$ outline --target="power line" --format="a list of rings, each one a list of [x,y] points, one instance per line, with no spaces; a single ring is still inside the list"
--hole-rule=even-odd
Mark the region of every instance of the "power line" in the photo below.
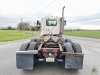
[[[24,11],[27,13],[29,12],[28,9],[30,9],[32,5],[33,4],[39,0],[32,0]]]
[[[27,12],[31,12],[30,11],[33,7],[33,5],[36,6],[38,1],[38,0],[35,1],[35,0],[34,1],[34,2],[31,3],[31,6],[29,11]]]
[[[37,13],[46,8],[56,1],[57,0],[53,0],[53,1],[43,7],[36,12]],[[35,2],[39,0],[34,1],[32,0],[33,1],[29,4],[31,5],[27,7],[29,7],[33,5],[32,4],[34,5]],[[46,0],[45,0],[40,3],[41,5],[39,7],[44,4]],[[21,22],[23,22],[23,18],[19,18],[21,19]],[[31,15],[27,16],[29,17],[30,16],[31,18]],[[28,10],[27,13],[29,12]],[[27,9],[28,9],[29,8],[27,8]],[[31,7],[31,9],[32,9],[32,8]]]
[[[36,8],[39,8],[36,6],[38,6],[38,2],[36,2],[40,0],[32,0],[32,2],[30,4],[27,8],[26,11],[27,11],[25,15],[26,15],[26,14],[31,12],[33,8],[32,9],[33,5],[37,7]],[[46,3],[44,2],[48,0],[43,0],[45,1],[42,1],[39,5],[45,4],[43,3]],[[27,16],[29,17],[30,16],[31,18],[31,15]],[[30,6],[32,6],[30,8],[28,7]],[[27,10],[29,8],[30,10]],[[35,10],[37,9],[33,9]],[[40,7],[41,6],[39,6],[39,7]]]
[[[48,4],[36,12],[37,13],[46,8],[50,5],[56,1],[57,0],[54,0]],[[39,4],[41,4],[41,5],[47,0],[45,0]],[[37,0],[37,1],[38,1],[39,0]],[[39,7],[40,7],[40,6],[39,5]]]
[[[42,8],[38,11],[35,13],[37,13],[46,8],[50,5],[56,1],[57,0],[54,0]]]
[[[54,2],[57,0],[53,0],[53,1],[44,7],[38,11],[36,12],[39,12],[44,9],[46,8]]]
[[[41,6],[37,7],[35,8],[37,8],[41,7],[47,0],[42,1],[39,5]],[[32,8],[31,12],[33,10]]]

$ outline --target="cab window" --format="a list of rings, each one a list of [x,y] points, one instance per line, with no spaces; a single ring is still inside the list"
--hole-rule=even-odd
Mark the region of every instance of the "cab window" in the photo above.
[[[53,19],[50,19],[46,20],[46,25],[49,26],[56,26],[57,24],[57,20]]]

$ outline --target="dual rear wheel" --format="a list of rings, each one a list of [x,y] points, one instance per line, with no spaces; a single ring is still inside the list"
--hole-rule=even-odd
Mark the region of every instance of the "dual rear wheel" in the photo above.
[[[81,53],[82,53],[82,51],[81,46],[77,43],[72,43],[71,40],[67,40],[64,44],[64,51],[67,52]],[[21,45],[20,50],[21,51],[35,50],[36,50],[36,45],[37,39],[32,39],[31,42],[25,43]],[[34,54],[33,57],[33,59],[34,63],[33,61],[33,66],[38,62],[37,59],[38,61],[38,56]],[[66,58],[64,58],[64,61],[66,61]],[[70,58],[69,56],[68,58]],[[65,55],[65,57],[66,57],[66,56]]]
[[[82,53],[82,51],[81,47],[78,43],[74,43],[66,42],[64,44],[64,48],[65,52],[73,52],[78,53]]]
[[[36,46],[36,42],[30,42],[26,43],[23,43],[20,48],[20,51],[24,51],[35,50]],[[38,61],[37,60],[37,55],[35,53],[33,56],[33,62],[34,60],[33,65],[34,63],[33,67],[34,66],[36,65]]]
[[[83,57],[79,56],[73,56],[75,55],[65,56],[67,55],[64,56],[65,68],[70,69],[79,70],[77,69],[82,69],[83,61]],[[78,43],[66,42],[64,44],[64,51],[67,52],[78,53],[82,53],[82,51],[81,47]]]

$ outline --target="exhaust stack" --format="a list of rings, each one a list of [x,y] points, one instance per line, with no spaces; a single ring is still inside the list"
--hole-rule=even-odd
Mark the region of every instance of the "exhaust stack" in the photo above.
[[[64,10],[65,6],[63,6],[62,10],[62,14],[60,27],[60,34],[62,35],[64,31]]]

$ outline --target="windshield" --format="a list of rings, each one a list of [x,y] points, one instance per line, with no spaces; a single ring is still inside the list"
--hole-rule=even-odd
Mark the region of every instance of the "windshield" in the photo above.
[[[57,20],[53,19],[50,19],[46,20],[46,25],[49,26],[56,26],[57,24]]]

